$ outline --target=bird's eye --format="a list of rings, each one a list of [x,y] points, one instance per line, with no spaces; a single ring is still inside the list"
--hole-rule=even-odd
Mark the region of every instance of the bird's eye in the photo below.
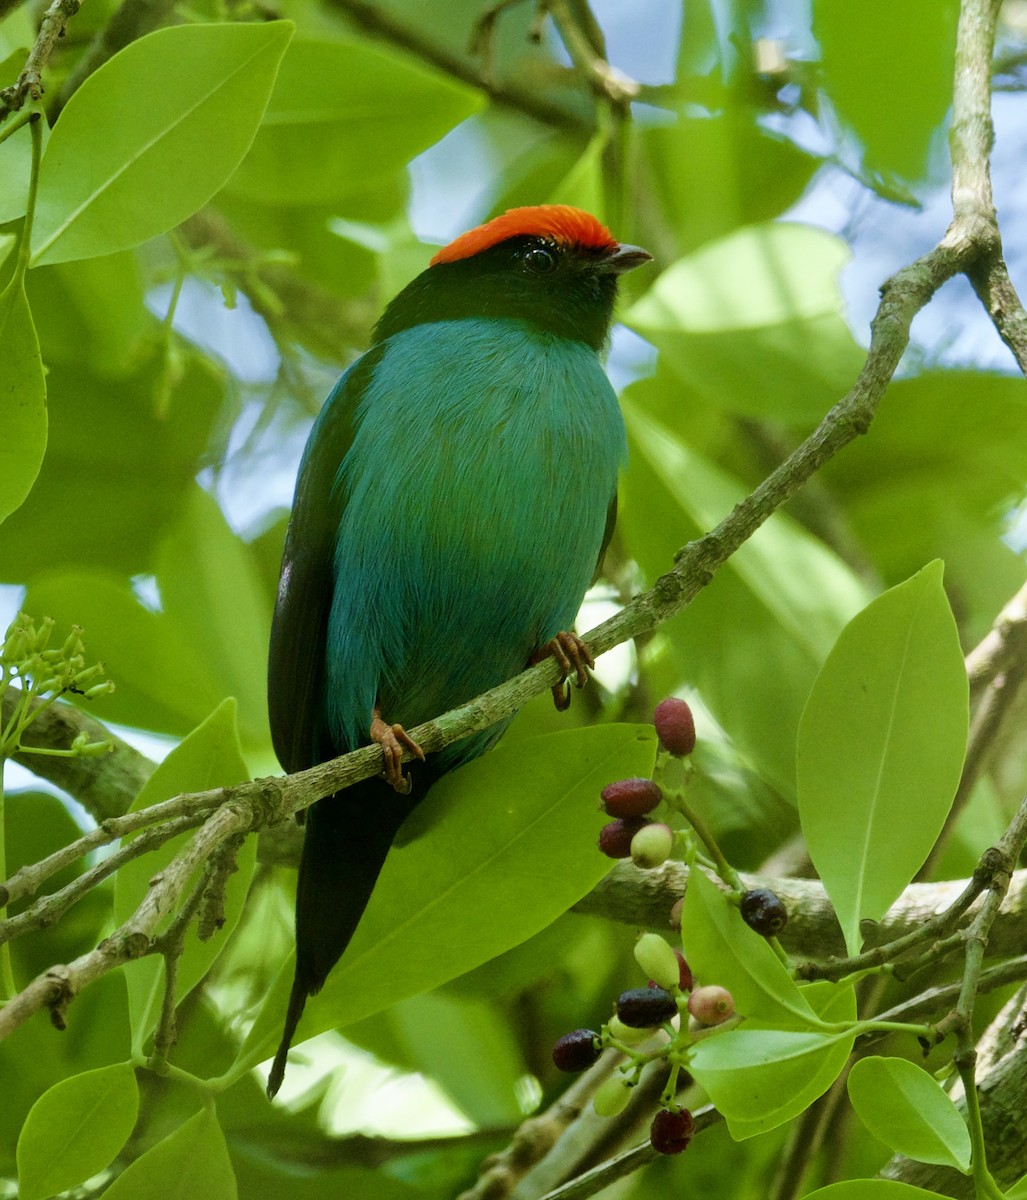
[[[543,275],[551,273],[557,267],[557,257],[554,251],[543,246],[537,246],[528,250],[525,256],[525,265],[532,273]]]

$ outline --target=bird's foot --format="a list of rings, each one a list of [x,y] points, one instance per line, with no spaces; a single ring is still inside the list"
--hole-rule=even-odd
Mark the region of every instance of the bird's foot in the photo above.
[[[404,795],[409,793],[411,788],[410,780],[402,772],[402,758],[404,750],[408,750],[418,758],[424,761],[425,755],[420,745],[412,739],[401,724],[389,724],[382,716],[380,709],[375,706],[369,733],[372,740],[382,747],[384,761],[383,772],[384,778],[396,792]]]
[[[573,671],[575,687],[584,688],[588,680],[588,670],[596,665],[588,645],[573,631],[561,631],[530,655],[529,665],[533,665],[548,657],[555,657],[562,671],[561,680],[552,687],[554,704],[558,711],[564,711],[570,706],[571,694],[568,680]]]

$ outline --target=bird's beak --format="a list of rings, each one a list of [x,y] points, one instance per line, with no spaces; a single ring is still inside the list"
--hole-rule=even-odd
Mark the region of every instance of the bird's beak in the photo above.
[[[652,260],[652,254],[637,246],[625,244],[620,244],[603,256],[596,265],[596,269],[604,273],[621,274],[634,269]]]

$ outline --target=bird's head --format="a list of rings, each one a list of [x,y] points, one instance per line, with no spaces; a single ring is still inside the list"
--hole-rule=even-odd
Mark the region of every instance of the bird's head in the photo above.
[[[505,317],[525,320],[551,332],[581,341],[599,350],[608,336],[619,275],[650,260],[651,256],[639,247],[620,244],[594,216],[570,206],[544,205],[511,209],[500,216],[459,236],[435,255],[430,265],[391,302],[376,327],[376,342],[417,324],[471,317]]]

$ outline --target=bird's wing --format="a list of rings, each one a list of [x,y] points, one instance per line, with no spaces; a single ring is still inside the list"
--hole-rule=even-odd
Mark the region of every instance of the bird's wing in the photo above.
[[[268,668],[268,705],[273,744],[282,767],[289,773],[315,765],[332,752],[325,742],[322,716],[326,633],[334,586],[334,545],[345,501],[334,486],[340,465],[353,440],[353,417],[378,355],[372,350],[351,366],[335,385],[320,413],[299,470],[291,520],[287,533],[271,634]]]

